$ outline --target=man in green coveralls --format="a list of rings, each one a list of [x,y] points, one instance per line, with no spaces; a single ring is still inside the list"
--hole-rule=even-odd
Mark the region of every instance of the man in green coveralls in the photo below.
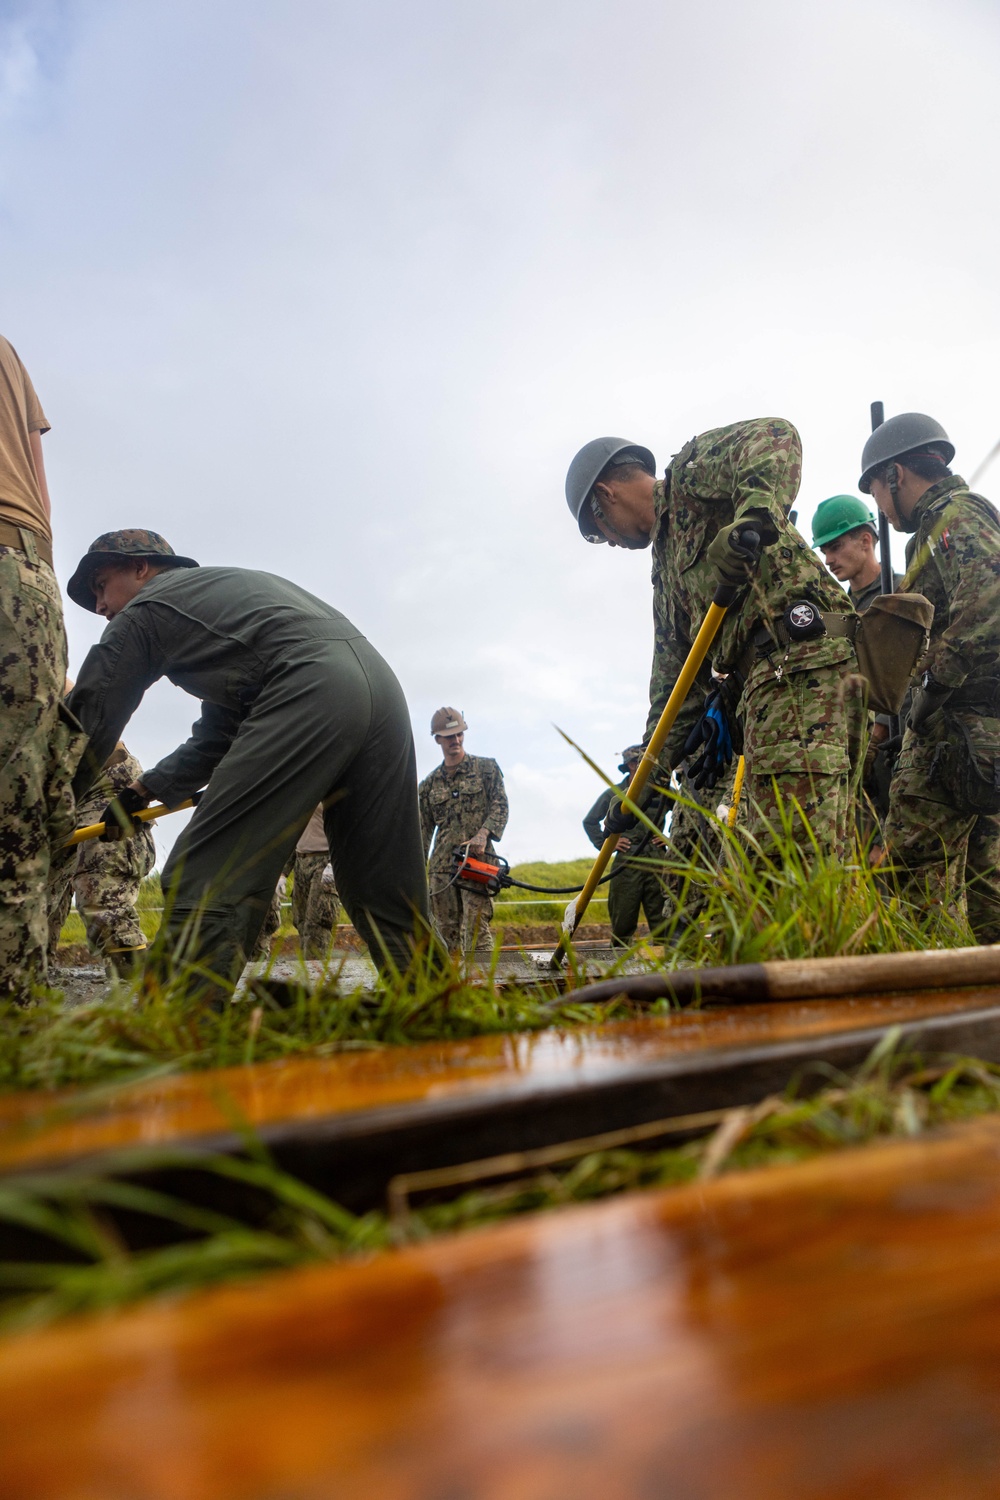
[[[842,856],[853,836],[853,804],[866,730],[865,691],[850,637],[850,603],[787,517],[799,486],[802,447],[794,426],[780,419],[753,419],[699,434],[673,457],[662,480],[655,480],[655,462],[650,450],[618,438],[595,439],[576,454],[566,478],[566,499],[584,537],[632,549],[652,546],[655,636],[646,740],[653,731],[720,581],[738,584],[741,590],[723,622],[710,655],[725,684],[714,683],[706,660],[659,757],[666,769],[677,765],[701,727],[710,771],[721,779],[735,720],[742,720],[750,830],[759,837],[781,829],[780,805],[789,817],[798,803],[822,851]],[[791,835],[811,848],[806,828],[792,816]],[[713,715],[702,705],[713,695]]]
[[[407,706],[396,678],[377,652],[341,613],[292,583],[268,573],[225,567],[202,567],[176,554],[156,532],[128,530],[108,533],[93,543],[67,587],[71,598],[111,622],[84,662],[68,702],[91,738],[79,780],[93,780],[149,686],[163,676],[202,700],[202,713],[188,740],[108,805],[106,822],[119,818],[128,831],[131,816],[155,797],[174,807],[202,787],[207,788],[164,868],[168,932],[179,955],[233,980],[250,953],[285,863],[320,800],[340,898],[379,966],[407,967],[428,923],[427,891],[416,796],[415,760]]]
[[[664,911],[664,882],[655,865],[665,859],[665,841],[654,837],[642,825],[619,836],[610,879],[606,885],[613,946],[627,947],[634,938],[640,915],[643,911],[652,935],[662,924]],[[605,788],[583,820],[583,827],[593,845],[599,850],[605,841],[604,820],[619,801],[612,788]],[[667,810],[666,797],[652,789],[647,789],[642,804],[644,814],[662,830]],[[635,745],[624,749],[619,769],[626,773],[619,785],[620,790],[626,789],[640,762],[643,746]]]
[[[949,469],[955,450],[941,424],[922,413],[906,413],[889,419],[868,438],[862,457],[861,491],[870,494],[896,530],[908,533],[906,588],[924,594],[935,606],[929,646],[911,683],[912,702],[890,791],[885,843],[906,897],[919,904],[933,903],[967,916],[977,940],[985,944],[1000,941],[1000,524],[995,508]]]
[[[492,946],[492,933],[489,924],[494,906],[489,896],[458,885],[452,880],[454,847],[467,844],[470,855],[488,861],[495,857],[494,840],[500,841],[508,821],[508,803],[502,774],[495,759],[469,755],[463,747],[467,725],[460,711],[444,706],[433,715],[430,731],[443,752],[443,762],[419,784],[419,804],[424,853],[428,854],[431,909],[438,932],[451,953],[488,952]]]

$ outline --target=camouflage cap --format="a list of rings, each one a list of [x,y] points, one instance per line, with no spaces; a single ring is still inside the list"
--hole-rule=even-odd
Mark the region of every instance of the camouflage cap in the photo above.
[[[628,771],[630,762],[638,762],[642,758],[644,747],[640,744],[627,746],[621,753],[621,762],[619,767],[620,771],[624,773]]]
[[[99,567],[131,558],[153,560],[161,567],[178,568],[191,568],[200,566],[195,560],[177,555],[162,536],[152,531],[141,529],[126,529],[103,534],[92,543],[67,585],[67,594],[80,606],[96,613],[96,601],[93,590],[93,575]]]
[[[431,735],[435,736],[463,732],[467,729],[467,725],[461,712],[451,707],[441,707],[434,713],[431,723]]]

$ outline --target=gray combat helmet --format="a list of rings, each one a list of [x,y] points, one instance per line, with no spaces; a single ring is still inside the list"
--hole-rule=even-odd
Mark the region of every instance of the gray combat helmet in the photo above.
[[[859,483],[860,490],[867,494],[871,492],[871,479],[873,471],[889,461],[903,458],[906,454],[932,445],[940,451],[943,462],[949,466],[954,457],[955,449],[943,427],[934,419],[921,413],[904,413],[888,419],[872,433],[865,445],[862,456],[862,473]]]
[[[655,476],[656,466],[654,455],[646,448],[617,437],[604,437],[589,442],[576,454],[569,467],[565,484],[565,492],[568,506],[584,537],[589,541],[600,542],[605,540],[594,521],[588,500],[595,483],[603,470],[614,458],[623,463],[631,461],[641,465]]]

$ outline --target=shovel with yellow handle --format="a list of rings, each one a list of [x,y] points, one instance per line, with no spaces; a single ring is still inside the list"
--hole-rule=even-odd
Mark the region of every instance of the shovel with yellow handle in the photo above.
[[[630,811],[637,812],[639,800],[668,736],[727,613],[741,586],[723,582],[718,585],[712,601],[641,760],[621,800]],[[615,851],[619,835],[612,832],[604,841],[582,891],[567,906],[563,920],[561,937],[550,962],[552,968],[560,969],[569,944],[600,882],[602,876]],[[743,536],[744,545],[756,551],[761,545],[760,534],[747,528]]]

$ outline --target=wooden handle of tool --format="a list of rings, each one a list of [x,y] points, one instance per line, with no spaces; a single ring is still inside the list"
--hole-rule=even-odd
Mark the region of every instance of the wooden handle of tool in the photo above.
[[[133,821],[152,822],[168,814],[195,806],[194,800],[189,798],[176,806],[170,807],[158,804],[138,811],[132,815]],[[105,831],[106,826],[104,821],[77,829],[65,842],[64,848],[100,837]]]

